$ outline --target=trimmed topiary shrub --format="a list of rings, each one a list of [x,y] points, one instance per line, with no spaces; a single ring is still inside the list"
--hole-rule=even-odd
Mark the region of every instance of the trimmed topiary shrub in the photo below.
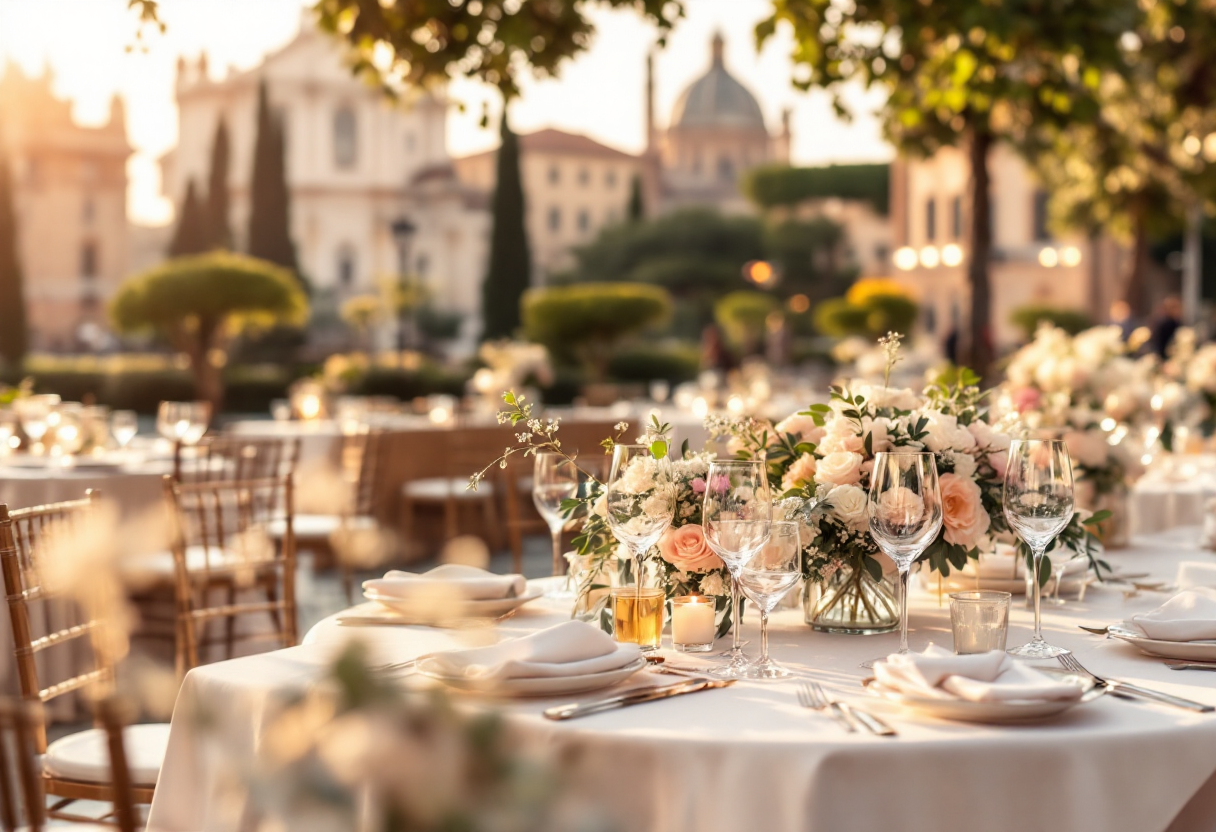
[[[1092,326],[1090,317],[1082,311],[1054,307],[1043,305],[1027,305],[1014,310],[1010,315],[1010,322],[1019,328],[1027,341],[1032,340],[1035,332],[1041,323],[1049,323],[1065,331],[1070,335],[1074,335]]]

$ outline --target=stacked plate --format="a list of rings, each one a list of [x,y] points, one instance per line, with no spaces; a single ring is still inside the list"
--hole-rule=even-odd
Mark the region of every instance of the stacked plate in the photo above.
[[[1176,641],[1150,638],[1131,622],[1124,621],[1110,626],[1107,631],[1111,637],[1119,639],[1135,646],[1145,654],[1158,657],[1193,661],[1216,662],[1216,640]]]
[[[602,672],[568,676],[517,678],[494,680],[476,679],[443,673],[434,659],[424,659],[419,662],[416,669],[419,674],[458,690],[505,697],[537,697],[565,695],[596,690],[619,684],[646,667],[646,660],[641,657],[619,668]]]
[[[365,588],[364,597],[393,612],[402,624],[434,624],[439,617],[443,620],[491,620],[501,618],[513,613],[526,604],[543,596],[543,590],[529,586],[524,594],[497,599],[481,600],[444,600],[442,607],[442,615],[437,617],[435,605],[421,604],[415,599],[405,599],[385,595]]]

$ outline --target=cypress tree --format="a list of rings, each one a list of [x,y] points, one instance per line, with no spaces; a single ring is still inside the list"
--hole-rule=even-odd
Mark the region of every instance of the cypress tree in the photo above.
[[[0,329],[0,361],[10,366],[18,366],[24,358],[28,344],[26,313],[21,267],[18,250],[17,229],[12,178],[7,156],[0,146],[0,310],[3,310],[4,322]]]
[[[642,189],[642,180],[640,175],[634,175],[631,181],[631,187],[628,205],[627,206],[627,219],[631,222],[637,222],[644,219],[644,205]]]
[[[492,226],[488,270],[482,286],[483,339],[510,337],[520,325],[520,298],[530,284],[531,261],[524,221],[524,195],[521,181],[518,138],[509,128],[505,106],[500,128],[501,143],[497,158],[496,184],[492,204]]]
[[[228,215],[229,139],[225,118],[221,115],[217,124],[212,148],[206,208],[209,248],[232,249],[232,241]]]
[[[259,87],[256,137],[253,163],[248,241],[248,254],[275,263],[298,273],[295,249],[290,236],[290,198],[286,182],[285,159],[285,131],[281,120],[270,109],[264,80]]]
[[[186,194],[181,208],[178,224],[168,250],[169,257],[203,253],[210,249],[205,204],[198,198],[194,181],[192,177],[188,182]]]

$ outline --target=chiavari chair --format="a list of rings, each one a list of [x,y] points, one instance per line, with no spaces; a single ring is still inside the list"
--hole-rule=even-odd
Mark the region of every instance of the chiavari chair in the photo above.
[[[287,473],[295,473],[300,456],[301,440],[297,437],[249,437],[231,434],[207,435],[194,446],[186,446],[179,442],[174,445],[173,476],[178,482],[241,481],[279,477]]]
[[[273,632],[244,634],[240,639],[273,638],[285,647],[294,645],[297,639],[292,474],[281,477],[244,481],[182,483],[166,476],[165,491],[172,524],[172,550],[175,564],[176,662],[179,674],[199,664],[207,622],[223,620],[226,625],[229,655],[236,639],[235,620],[264,612],[273,624]],[[236,593],[242,589],[260,589],[266,600],[238,601]],[[276,519],[284,522],[284,534],[276,541],[269,532]],[[223,587],[229,591],[224,603],[213,604],[213,590]]]
[[[417,538],[417,512],[419,508],[439,506],[442,510],[444,539],[449,540],[459,535],[462,509],[478,509],[481,516],[481,531],[492,549],[496,549],[503,543],[499,520],[499,493],[504,486],[501,468],[495,465],[475,491],[468,489],[470,474],[481,470],[502,448],[501,431],[486,429],[457,429],[442,435],[445,472],[443,476],[418,478],[405,481],[401,488],[404,527],[411,541]]]
[[[100,700],[111,694],[114,684],[114,666],[106,630],[112,624],[100,618],[86,618],[78,605],[46,587],[42,580],[43,558],[55,556],[52,543],[55,535],[66,535],[86,522],[98,501],[98,493],[90,490],[83,499],[12,511],[0,503],[0,559],[11,622],[15,657],[22,700],[41,707],[76,690]],[[71,813],[67,808],[77,800],[150,803],[168,739],[168,724],[133,725],[121,731],[123,754],[131,763],[126,778],[112,770],[109,751],[116,748],[103,726],[68,735],[48,744],[45,723],[40,721],[30,729],[34,750],[42,760],[41,783],[46,794],[59,799],[48,809],[49,817],[76,821],[92,819]],[[40,671],[38,659],[53,650],[77,650],[83,646],[89,651],[92,668],[49,684]],[[76,622],[35,638],[32,610],[51,603],[76,612]],[[105,723],[104,708],[97,718]]]

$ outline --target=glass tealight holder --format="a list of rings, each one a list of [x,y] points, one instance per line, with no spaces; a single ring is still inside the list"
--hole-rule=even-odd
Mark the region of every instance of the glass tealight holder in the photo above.
[[[1006,647],[1009,609],[1011,594],[1003,591],[965,591],[950,594],[950,610],[955,654],[960,655],[983,653],[995,650],[1004,651]]]
[[[688,653],[703,653],[712,651],[715,634],[715,603],[712,597],[693,595],[672,598],[672,615],[671,622],[672,642],[675,650]]]
[[[617,642],[638,644],[643,651],[657,650],[660,646],[664,620],[665,594],[660,588],[640,588],[633,586],[624,586],[612,589],[611,596],[613,613],[614,637]]]

